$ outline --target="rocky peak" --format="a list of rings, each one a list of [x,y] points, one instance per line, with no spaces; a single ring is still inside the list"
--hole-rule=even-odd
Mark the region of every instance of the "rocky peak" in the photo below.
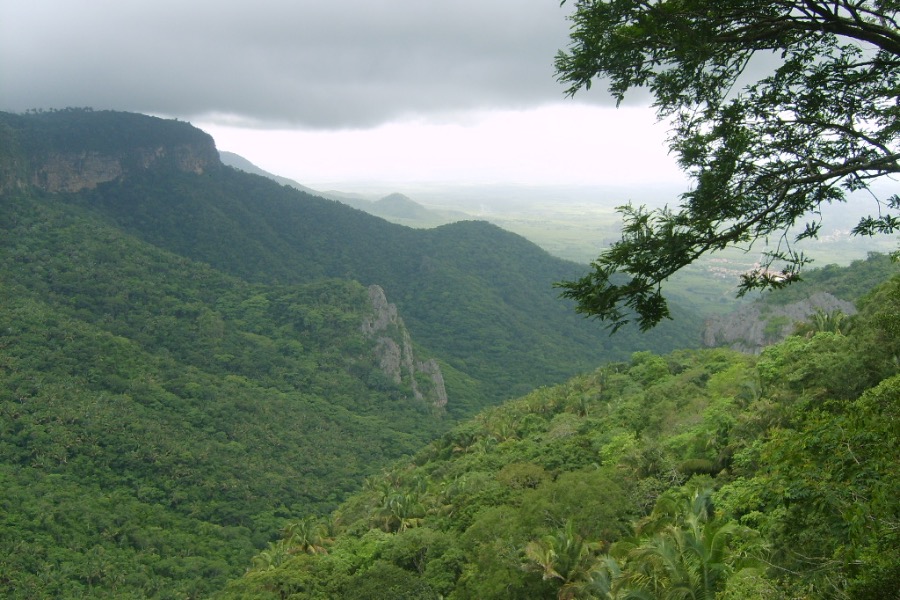
[[[420,360],[415,356],[410,336],[394,304],[388,302],[383,289],[377,285],[373,285],[368,288],[368,296],[374,312],[363,321],[362,330],[366,336],[375,340],[376,344],[375,350],[378,363],[383,372],[397,384],[408,384],[416,400],[427,402],[436,409],[443,410],[448,400],[445,386],[440,367],[434,359]]]

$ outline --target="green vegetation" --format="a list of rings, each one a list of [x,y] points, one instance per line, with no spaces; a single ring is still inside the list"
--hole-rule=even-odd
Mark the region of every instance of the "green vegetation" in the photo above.
[[[900,400],[898,313],[900,309],[900,277],[895,277],[863,298],[850,331],[791,338],[755,357],[723,350],[679,351],[662,356],[640,351],[627,362],[609,364],[557,387],[544,388],[486,412],[443,435],[416,455],[367,480],[367,485],[318,526],[314,552],[294,541],[289,531],[254,562],[244,577],[230,583],[224,598],[523,598],[753,598],[896,598],[900,480],[896,465],[900,444],[896,421]]]
[[[847,267],[830,264],[804,273],[803,281],[783,289],[776,294],[766,294],[761,296],[759,301],[766,305],[773,306],[785,305],[805,299],[818,292],[826,292],[843,300],[856,301],[873,288],[896,273],[897,265],[889,255],[870,253],[866,259],[851,262]]]
[[[575,265],[553,258],[524,239],[483,223],[464,223],[423,233],[397,226],[349,208],[220,166],[210,137],[186,124],[121,113],[70,110],[0,117],[0,507],[0,595],[15,598],[68,597],[206,597],[240,572],[286,523],[330,512],[369,475],[445,432],[454,420],[548,382],[560,381],[602,357],[628,354],[629,348],[610,347],[556,299],[550,283]],[[396,384],[377,367],[373,341],[364,337],[361,324],[371,313],[364,284],[382,284],[411,331],[419,355],[438,358],[450,396],[446,415],[415,399],[408,383]],[[666,348],[683,344],[685,327],[656,338]],[[64,176],[78,192],[48,192]],[[633,346],[650,343],[634,335]]]
[[[900,225],[900,195],[878,197],[872,182],[900,172],[900,131],[897,127],[896,91],[900,82],[900,41],[897,2],[869,1],[771,1],[723,0],[715,3],[687,0],[649,2],[576,0],[569,49],[557,55],[556,70],[571,96],[600,79],[619,104],[633,89],[650,91],[659,117],[673,123],[668,145],[692,183],[675,208],[621,207],[624,223],[621,240],[604,251],[583,277],[560,284],[566,296],[578,301],[578,311],[607,320],[614,329],[634,319],[646,330],[671,315],[659,287],[675,273],[703,256],[731,247],[746,248],[770,238],[781,240],[775,248],[764,252],[763,266],[740,276],[739,291],[781,287],[795,280],[808,259],[793,243],[819,236],[822,206],[845,201],[849,192],[867,191],[875,217],[863,217],[853,231],[858,234],[894,233]]]
[[[423,231],[396,225],[332,201],[311,196],[260,177],[224,168],[198,175],[182,172],[138,171],[122,179],[74,194],[61,195],[60,199],[155,246],[256,284],[305,283],[324,278],[354,279],[364,285],[379,284],[399,310],[415,342],[471,378],[470,386],[448,390],[456,401],[447,408],[456,417],[469,416],[487,404],[514,397],[546,383],[562,381],[605,360],[620,360],[639,348],[666,351],[699,343],[700,321],[689,310],[678,310],[679,320],[647,336],[632,328],[613,342],[604,335],[602,327],[574,314],[572,303],[560,301],[552,282],[577,274],[582,266],[555,258],[523,238],[484,222],[462,222]]]
[[[0,596],[15,598],[68,597],[179,597],[207,595],[237,573],[287,519],[329,511],[370,472],[414,450],[446,426],[407,389],[380,375],[371,344],[361,333],[360,323],[371,311],[362,285],[327,279],[315,284],[270,286],[249,284],[141,243],[49,198],[3,198],[0,238],[0,503],[4,508],[0,525]]]
[[[143,149],[108,137],[130,126],[153,129],[158,120],[119,113],[64,111],[0,119],[0,595],[12,598],[479,598],[674,597],[678,592],[706,598],[885,597],[898,577],[897,432],[900,278],[858,298],[859,315],[821,313],[799,334],[753,358],[724,350],[662,352],[686,344],[684,322],[643,337],[625,330],[612,341],[555,299],[549,284],[578,266],[552,257],[520,237],[474,221],[417,232],[213,163],[185,170],[183,160],[210,156],[211,141],[185,124],[166,122],[176,133],[139,134],[134,143],[170,141],[184,152],[158,154],[176,159],[142,162]],[[450,394],[447,415],[414,398],[409,382],[397,384],[381,371],[361,323],[372,314],[364,285],[381,284],[407,323],[419,353],[438,358]],[[88,152],[106,153],[122,172],[75,192],[41,191],[61,164],[47,157],[77,152],[80,134]],[[872,272],[822,273],[820,285],[857,291],[896,269],[881,257],[871,257]]]
[[[0,113],[0,128],[4,133],[2,144],[9,144],[18,150],[17,159],[27,158],[33,163],[50,155],[71,152],[94,152],[127,157],[137,148],[177,147],[181,145],[211,146],[213,140],[208,134],[179,121],[132,114],[114,111],[96,111],[89,109],[68,108],[61,110],[31,112],[23,115]]]

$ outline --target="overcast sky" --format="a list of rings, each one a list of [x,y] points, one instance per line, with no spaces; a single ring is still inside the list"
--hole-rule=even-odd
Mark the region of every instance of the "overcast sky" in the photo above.
[[[683,180],[665,146],[666,128],[639,99],[616,110],[600,85],[569,100],[554,77],[553,57],[567,42],[567,7],[554,0],[262,0],[251,2],[191,0],[3,0],[0,4],[0,111],[77,106],[134,111],[189,120],[214,136],[220,149],[239,153],[261,167],[307,184],[391,181],[544,184],[644,184]]]

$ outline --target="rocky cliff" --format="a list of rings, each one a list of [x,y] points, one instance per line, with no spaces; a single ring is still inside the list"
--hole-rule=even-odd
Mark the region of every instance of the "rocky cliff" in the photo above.
[[[362,330],[367,337],[375,339],[377,360],[382,371],[397,384],[404,384],[409,386],[416,400],[426,402],[438,410],[444,410],[448,400],[442,373],[438,364],[434,359],[420,360],[415,356],[409,333],[398,314],[396,305],[388,302],[382,288],[376,284],[367,288],[373,311],[372,315],[363,321]]]
[[[856,314],[856,309],[853,303],[838,298],[826,292],[818,292],[801,301],[795,302],[781,306],[766,306],[759,303],[750,304],[726,315],[709,319],[704,330],[703,341],[706,347],[727,346],[739,351],[751,353],[758,353],[765,347],[782,340],[793,332],[797,323],[807,320],[818,311],[827,313],[838,310],[847,315]]]
[[[34,188],[46,192],[75,192],[125,177],[138,171],[167,168],[199,174],[221,165],[213,138],[187,123],[134,114],[80,109],[19,115],[0,112],[0,157],[4,166],[0,171],[0,193],[20,189]]]

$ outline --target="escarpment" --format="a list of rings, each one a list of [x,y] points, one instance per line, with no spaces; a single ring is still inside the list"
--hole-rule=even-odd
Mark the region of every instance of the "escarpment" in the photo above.
[[[143,171],[172,169],[184,172],[199,174],[221,166],[215,143],[209,135],[184,122],[128,113],[79,109],[21,115],[0,112],[0,156],[3,167],[0,171],[0,193],[24,189],[53,193],[81,191]]]

